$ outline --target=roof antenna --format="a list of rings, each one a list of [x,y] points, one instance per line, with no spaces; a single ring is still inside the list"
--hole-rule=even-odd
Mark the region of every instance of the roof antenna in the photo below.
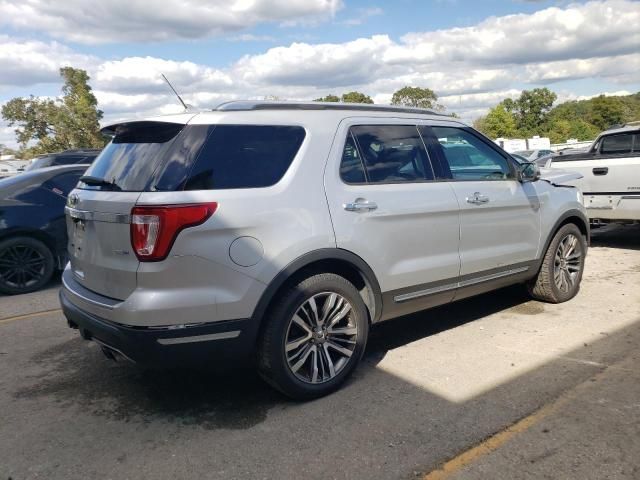
[[[186,111],[189,111],[191,107],[189,106],[191,105],[186,104],[167,78],[162,72],[161,75],[162,77],[173,92]]]

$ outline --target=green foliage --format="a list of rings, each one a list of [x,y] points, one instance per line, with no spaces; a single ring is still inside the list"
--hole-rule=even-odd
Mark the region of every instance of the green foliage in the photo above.
[[[475,122],[474,126],[484,134],[492,138],[512,138],[516,136],[518,132],[516,125],[514,114],[507,110],[503,104],[499,104],[488,112],[488,114]]]
[[[524,91],[518,99],[504,99],[498,106],[491,109],[487,116],[478,118],[474,123],[474,127],[491,137],[529,138],[534,135],[548,136],[552,143],[564,143],[571,137],[582,141],[594,139],[600,132],[615,125],[640,119],[640,92],[632,95],[608,97],[603,95],[587,100],[565,102],[554,107],[552,105],[557,95],[547,88]],[[511,120],[505,114],[510,114],[515,121],[515,131],[511,130]]]
[[[518,132],[526,138],[538,134],[546,120],[548,114],[557,98],[555,93],[546,88],[536,88],[536,89],[523,91],[518,99],[514,100],[510,99],[505,99],[502,104],[506,111],[513,114],[515,119]]]
[[[373,100],[368,95],[355,91],[346,93],[341,96],[341,101],[345,103],[355,103],[374,104]]]
[[[319,98],[312,100],[315,102],[340,102],[340,98],[338,96],[331,94],[327,95],[327,96]]]
[[[62,97],[54,100],[37,98],[33,96],[26,98],[20,97],[12,99],[2,107],[2,117],[11,126],[18,126],[15,130],[17,141],[21,145],[25,159],[40,153],[53,152],[73,148],[102,148],[105,143],[104,138],[99,131],[99,121],[102,117],[102,112],[97,107],[97,101],[88,83],[89,77],[84,70],[65,67],[60,69],[60,74],[63,80]],[[29,142],[35,142],[34,146],[28,147]]]
[[[428,88],[405,86],[394,93],[392,97],[391,104],[394,105],[398,105],[435,110],[440,111],[444,110],[444,106],[437,104],[438,96],[434,91]]]

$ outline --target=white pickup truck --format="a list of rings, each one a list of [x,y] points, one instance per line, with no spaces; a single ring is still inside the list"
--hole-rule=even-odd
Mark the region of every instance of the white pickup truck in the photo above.
[[[600,134],[591,147],[586,152],[571,153],[555,156],[550,163],[550,167],[580,173],[582,178],[571,183],[582,189],[586,209],[592,224],[597,225],[608,223],[640,223],[640,124],[608,130]]]

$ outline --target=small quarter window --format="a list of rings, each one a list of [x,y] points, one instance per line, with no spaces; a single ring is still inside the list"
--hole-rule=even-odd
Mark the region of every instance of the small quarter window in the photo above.
[[[367,183],[361,158],[353,138],[351,134],[349,133],[346,140],[340,167],[340,175],[343,181],[350,184],[360,184]]]

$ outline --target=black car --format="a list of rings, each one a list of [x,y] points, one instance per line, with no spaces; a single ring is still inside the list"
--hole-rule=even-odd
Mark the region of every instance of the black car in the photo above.
[[[70,165],[44,168],[23,173],[0,181],[0,293],[11,294],[25,293],[37,290],[49,282],[55,270],[64,268],[67,260],[66,249],[67,237],[64,212],[67,196],[89,165]]]
[[[62,152],[43,155],[33,160],[31,164],[25,170],[29,171],[52,166],[79,164],[91,164],[95,158],[99,155],[101,149],[75,149],[73,150],[67,150]]]

